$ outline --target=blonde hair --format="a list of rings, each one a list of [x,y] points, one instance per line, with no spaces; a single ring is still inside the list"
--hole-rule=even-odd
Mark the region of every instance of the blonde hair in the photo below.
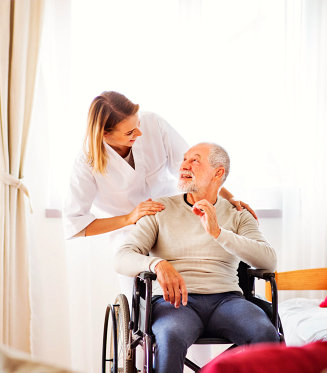
[[[123,95],[117,92],[111,91],[104,92],[95,98],[92,102],[89,109],[86,135],[84,142],[84,151],[86,155],[88,164],[92,167],[94,171],[103,174],[106,172],[108,158],[103,141],[104,134],[113,131],[118,123],[137,113],[139,109],[139,105],[133,103]]]

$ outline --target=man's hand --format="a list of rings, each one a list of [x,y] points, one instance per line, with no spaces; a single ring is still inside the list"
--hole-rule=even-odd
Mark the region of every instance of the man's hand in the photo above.
[[[181,301],[181,295],[182,297],[182,303],[184,306],[187,305],[187,300],[188,296],[186,286],[183,278],[168,261],[163,260],[155,266],[155,271],[157,275],[157,279],[163,291],[163,296],[164,300],[171,303],[175,305],[175,308],[179,308]]]
[[[208,233],[215,238],[218,238],[219,235],[221,230],[220,230],[217,219],[215,207],[209,202],[204,199],[197,202],[193,205],[193,213],[199,216],[202,224],[207,233]]]

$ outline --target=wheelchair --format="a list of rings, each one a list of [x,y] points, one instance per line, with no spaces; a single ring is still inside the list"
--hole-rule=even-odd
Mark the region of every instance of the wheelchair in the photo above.
[[[106,309],[104,324],[102,355],[102,373],[134,373],[141,372],[135,367],[136,353],[136,347],[141,346],[143,353],[143,362],[142,373],[155,373],[153,365],[156,345],[154,336],[151,330],[151,319],[152,281],[156,279],[156,274],[149,272],[143,272],[134,278],[134,285],[132,299],[132,307],[130,312],[128,302],[126,296],[122,294],[118,295],[114,304],[109,304]],[[246,299],[257,305],[265,311],[279,334],[281,343],[284,341],[282,325],[278,313],[278,309],[277,288],[274,273],[267,272],[263,270],[250,268],[246,263],[240,262],[238,269],[239,284]],[[255,296],[255,278],[262,279],[270,282],[272,299],[271,303]],[[231,344],[230,349],[237,346],[225,338],[209,338],[203,335],[194,344]],[[184,365],[188,367],[193,371],[198,372],[201,368],[196,364],[187,358],[185,358]]]

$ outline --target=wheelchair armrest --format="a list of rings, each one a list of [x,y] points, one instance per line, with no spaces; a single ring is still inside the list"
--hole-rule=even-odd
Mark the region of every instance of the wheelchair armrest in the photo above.
[[[145,271],[138,274],[134,279],[133,301],[132,312],[132,322],[131,326],[134,334],[138,334],[139,332],[147,334],[151,334],[151,311],[152,307],[151,303],[152,297],[152,281],[156,280],[157,276],[155,273],[149,271]]]
[[[277,330],[278,330],[279,323],[278,314],[278,299],[277,286],[275,278],[275,273],[272,273],[262,269],[247,268],[247,272],[249,276],[256,277],[260,279],[263,279],[270,282],[272,295],[272,303],[271,301],[272,309],[272,321]]]
[[[248,267],[247,272],[250,276],[256,277],[262,279],[266,280],[264,281],[269,281],[273,278],[275,278],[275,273],[268,272],[267,270],[261,269],[249,268]]]
[[[144,281],[144,280],[148,278],[153,281],[156,280],[157,276],[155,273],[148,271],[143,271],[145,272],[141,272],[137,277],[138,277]]]

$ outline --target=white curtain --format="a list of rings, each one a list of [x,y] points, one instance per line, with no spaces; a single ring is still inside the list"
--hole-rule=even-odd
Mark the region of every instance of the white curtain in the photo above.
[[[0,294],[1,300],[0,341],[21,350],[30,352],[30,311],[28,245],[26,240],[25,209],[24,193],[28,195],[26,187],[22,183],[24,171],[24,159],[32,107],[42,20],[43,0],[25,0],[17,1],[3,0],[0,4],[1,46],[0,95],[1,122],[0,189],[1,222],[0,229]]]
[[[68,114],[70,82],[69,78],[70,56],[70,0],[46,0],[44,6],[44,16],[39,61],[38,77],[36,81],[34,107],[32,114],[25,164],[25,182],[28,186],[33,206],[33,214],[28,214],[28,222],[30,253],[31,330],[31,347],[32,355],[38,359],[53,364],[70,367],[71,363],[70,350],[70,342],[69,307],[75,308],[69,304],[66,259],[66,251],[61,220],[47,218],[45,211],[47,201],[51,200],[51,191],[56,190],[57,184],[50,178],[55,174],[55,180],[62,178],[64,174],[62,160],[67,152],[67,143],[72,140],[65,135],[65,128],[69,127],[70,121]],[[53,160],[58,161],[54,166]],[[73,296],[70,301],[75,301]]]
[[[283,127],[280,132],[283,149],[281,163],[283,167],[283,238],[282,245],[279,255],[279,270],[287,270],[320,267],[327,267],[327,153],[326,148],[327,138],[327,3],[323,0],[306,0],[298,1],[288,0],[286,4],[285,43],[286,62],[285,67],[285,102],[287,116]],[[315,292],[310,295],[324,297],[324,292]],[[304,296],[307,294],[297,293]]]

